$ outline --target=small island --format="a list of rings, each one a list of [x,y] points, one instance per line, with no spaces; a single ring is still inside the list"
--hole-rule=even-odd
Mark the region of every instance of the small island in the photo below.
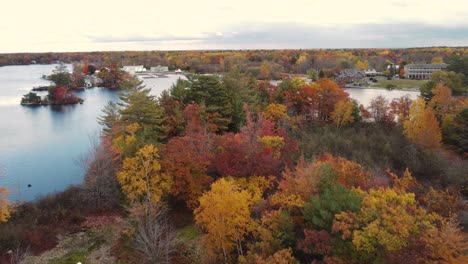
[[[33,92],[31,92],[23,96],[21,100],[21,105],[28,106],[51,105],[62,105],[82,103],[84,102],[84,100],[68,92],[66,88],[60,86],[56,86],[49,89],[49,95],[42,97]]]
[[[75,78],[69,73],[65,65],[61,63],[54,69],[51,75],[46,76],[42,76],[42,78],[51,81],[52,85],[35,87],[32,90],[32,91],[22,97],[20,104],[24,106],[54,105],[62,105],[83,103],[85,101],[83,99],[78,97],[68,91],[79,88],[74,82]],[[42,97],[34,92],[40,92],[42,91],[48,91],[48,95]]]

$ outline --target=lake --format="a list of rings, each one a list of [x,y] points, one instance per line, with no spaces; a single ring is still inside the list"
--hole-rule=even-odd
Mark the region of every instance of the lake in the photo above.
[[[110,100],[119,100],[116,92],[101,88],[92,88],[75,94],[85,100],[83,105],[24,107],[19,104],[21,97],[30,91],[34,86],[47,85],[48,81],[42,80],[40,76],[50,74],[56,65],[29,65],[27,66],[10,66],[0,67],[0,169],[4,173],[0,180],[0,185],[8,188],[11,194],[7,197],[11,200],[31,200],[40,195],[62,190],[71,184],[82,183],[83,172],[78,163],[80,156],[88,151],[91,143],[89,138],[97,136],[102,129],[95,119],[101,114],[102,107]],[[346,89],[350,96],[367,106],[374,97],[380,94],[390,100],[407,94],[412,99],[416,98],[420,92],[390,91],[379,89]],[[169,78],[160,78],[144,79],[145,85],[151,89],[153,95],[159,95],[163,90],[168,89],[181,75],[169,75]],[[47,92],[40,92],[41,96]]]
[[[74,93],[86,101],[82,104],[63,106],[50,106],[24,107],[19,104],[21,97],[30,91],[33,86],[46,85],[50,82],[40,79],[43,74],[50,74],[56,65],[30,65],[28,66],[10,66],[0,67],[0,169],[3,173],[3,177],[0,177],[0,185],[8,188],[11,194],[7,197],[11,200],[31,200],[40,195],[62,190],[71,184],[76,184],[82,181],[83,171],[78,165],[79,157],[88,151],[90,146],[90,137],[94,137],[99,134],[101,128],[95,119],[102,114],[101,109],[110,100],[118,100],[118,92],[100,88],[94,88]],[[168,89],[180,76],[170,74],[168,78],[161,78],[145,79],[144,83],[152,89],[152,94],[159,95],[164,89]],[[40,95],[44,95],[48,92],[39,92]]]

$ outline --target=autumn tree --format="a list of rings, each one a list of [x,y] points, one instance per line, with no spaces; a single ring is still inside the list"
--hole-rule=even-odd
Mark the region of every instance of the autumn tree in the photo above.
[[[452,101],[452,94],[450,89],[446,86],[441,83],[439,83],[432,91],[433,96],[429,102],[429,106],[434,110],[437,116],[439,121],[442,121],[444,118],[449,112],[451,107]]]
[[[368,109],[373,118],[375,122],[380,123],[386,123],[393,122],[393,120],[390,120],[389,114],[389,110],[388,101],[382,96],[378,96],[372,100]]]
[[[440,147],[441,137],[441,131],[435,115],[431,109],[426,107],[424,99],[419,98],[411,104],[409,115],[409,119],[404,122],[404,133],[409,140],[417,144],[427,148],[436,148]]]
[[[161,162],[164,172],[171,177],[173,184],[171,192],[176,198],[185,201],[188,207],[194,209],[198,204],[198,199],[214,179],[208,175],[208,169],[211,164],[213,156],[213,148],[214,134],[210,133],[206,123],[200,119],[200,107],[195,104],[190,104],[185,108],[184,115],[187,122],[184,136],[171,138],[166,147]]]
[[[332,228],[333,232],[341,234],[342,239],[351,241],[356,251],[365,258],[375,258],[380,259],[393,252],[400,250],[408,245],[410,236],[419,234],[419,233],[431,228],[439,216],[432,214],[427,214],[425,210],[418,206],[413,193],[399,193],[391,189],[381,189],[377,190],[371,189],[364,197],[360,208],[357,212],[348,211],[337,214]]]
[[[68,92],[67,89],[61,86],[55,86],[49,90],[49,98],[55,101],[62,101],[66,96]]]
[[[138,151],[135,157],[126,158],[123,162],[122,169],[117,174],[117,178],[121,186],[124,193],[131,202],[140,202],[144,201],[146,204],[159,202],[161,199],[170,189],[171,182],[168,176],[161,173],[161,167],[159,161],[158,149],[152,145],[146,145]]]
[[[265,109],[263,113],[263,116],[267,119],[277,123],[281,120],[284,120],[288,118],[286,106],[282,104],[279,104],[273,103],[268,105]]]
[[[262,79],[266,79],[266,80],[270,79],[271,75],[270,67],[270,63],[267,61],[263,61],[260,67],[260,74]]]
[[[431,60],[431,64],[440,64],[444,62],[443,58],[439,56],[435,57],[434,56]]]
[[[331,114],[331,118],[334,124],[338,127],[340,127],[354,122],[354,114],[353,116],[354,105],[352,101],[348,100],[344,101],[340,101],[335,105],[335,109],[334,110]]]
[[[360,60],[355,63],[355,68],[359,69],[360,70],[364,70],[369,68],[369,64],[368,61],[364,60]]]
[[[158,99],[158,104],[163,110],[165,118],[164,124],[166,128],[166,133],[165,137],[169,138],[172,137],[177,136],[182,134],[184,127],[184,119],[183,115],[184,105],[182,101],[175,100],[169,93],[167,90],[164,90]]]
[[[332,112],[335,110],[335,105],[340,101],[346,100],[348,98],[348,94],[344,90],[339,87],[337,83],[327,78],[322,78],[316,82],[318,86],[317,89],[317,96],[318,100],[317,109],[317,114],[319,119],[328,121],[331,117]]]
[[[227,180],[222,178],[211,185],[211,190],[204,194],[200,199],[200,206],[194,210],[196,224],[201,226],[206,233],[203,238],[204,243],[211,254],[216,257],[220,256],[227,262],[232,251],[237,248],[237,255],[244,255],[242,244],[246,236],[252,232],[255,226],[255,222],[250,215],[250,211],[255,201],[252,193],[246,190],[241,190],[233,180]]]
[[[4,197],[9,194],[8,189],[4,188],[5,187],[0,187],[0,223],[2,222],[6,222],[10,216],[9,205],[9,201]],[[0,170],[0,176],[2,176],[2,172]]]
[[[405,120],[407,120],[409,113],[410,106],[412,101],[408,97],[402,96],[403,97],[393,99],[390,103],[389,105],[390,109],[389,116],[390,120],[394,120],[396,121],[398,125],[402,126]]]

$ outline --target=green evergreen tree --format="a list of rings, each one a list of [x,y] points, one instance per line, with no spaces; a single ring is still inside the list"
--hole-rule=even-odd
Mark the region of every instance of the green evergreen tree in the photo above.
[[[110,134],[114,125],[120,120],[120,110],[117,104],[118,103],[112,102],[114,101],[109,101],[104,107],[102,110],[103,114],[103,115],[97,118],[99,124],[103,126],[103,132],[106,134]]]
[[[128,90],[120,95],[122,102],[118,104],[121,108],[120,113],[121,116],[120,121],[124,126],[134,123],[138,123],[143,129],[142,133],[145,140],[149,143],[154,141],[159,142],[164,139],[166,133],[164,124],[165,120],[162,107],[159,106],[154,96],[149,93],[152,91],[141,84],[143,83],[135,78],[126,82],[124,87]]]
[[[190,75],[188,79],[189,88],[187,92],[187,102],[195,102],[200,105],[204,104],[206,107],[207,120],[211,125],[213,130],[219,133],[228,130],[229,127],[232,121],[232,104],[227,90],[221,83],[217,76],[209,75]]]

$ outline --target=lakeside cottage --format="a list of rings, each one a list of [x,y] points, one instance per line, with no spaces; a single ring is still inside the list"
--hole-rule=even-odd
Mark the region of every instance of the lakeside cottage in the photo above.
[[[95,87],[102,83],[102,80],[99,78],[95,76],[86,75],[84,78],[84,87],[86,88]]]
[[[446,69],[448,65],[444,63],[440,63],[442,64],[408,64],[404,66],[405,78],[412,79],[430,79],[434,71]]]

